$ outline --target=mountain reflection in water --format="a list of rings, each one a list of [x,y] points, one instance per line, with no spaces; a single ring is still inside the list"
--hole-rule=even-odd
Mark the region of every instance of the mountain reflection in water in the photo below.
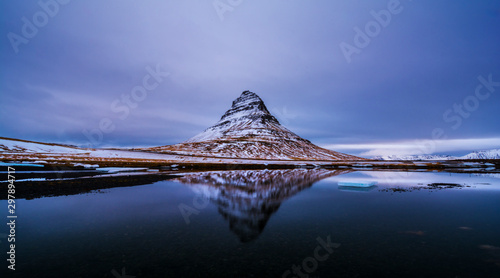
[[[249,242],[256,239],[262,232],[272,214],[278,210],[282,202],[319,181],[326,178],[351,172],[351,170],[299,169],[287,169],[285,170],[249,170],[208,172],[189,174],[175,180],[187,185],[218,206],[218,211],[230,223],[230,230],[236,234],[242,242]]]

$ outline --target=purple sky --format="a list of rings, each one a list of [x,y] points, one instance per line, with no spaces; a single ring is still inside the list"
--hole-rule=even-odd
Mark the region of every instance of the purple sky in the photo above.
[[[403,0],[287,1],[241,0],[201,1],[117,1],[42,0],[38,1],[1,1],[1,55],[0,136],[47,142],[71,143],[81,146],[153,146],[178,143],[192,137],[217,121],[243,90],[252,90],[263,99],[271,112],[289,129],[319,145],[356,155],[407,154],[430,152],[457,154],[479,149],[500,148],[500,1],[417,1]]]

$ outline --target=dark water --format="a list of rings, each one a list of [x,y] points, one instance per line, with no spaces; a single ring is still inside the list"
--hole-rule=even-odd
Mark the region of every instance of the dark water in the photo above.
[[[16,252],[16,271],[6,271],[7,264],[4,259],[2,277],[369,277],[500,277],[500,177],[493,175],[434,173],[362,172],[314,170],[284,170],[280,171],[239,171],[195,174],[178,179],[137,186],[113,188],[87,194],[41,198],[17,201]],[[339,187],[337,181],[378,181],[378,186],[363,190]],[[6,258],[7,242],[5,237],[1,239],[2,258]],[[2,214],[6,220],[7,201],[1,200]],[[0,233],[8,233],[5,224]],[[441,183],[430,188],[431,183]]]

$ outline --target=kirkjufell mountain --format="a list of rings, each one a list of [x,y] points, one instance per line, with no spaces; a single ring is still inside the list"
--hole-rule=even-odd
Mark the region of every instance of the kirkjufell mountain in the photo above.
[[[149,148],[150,151],[213,157],[263,159],[296,160],[360,160],[361,158],[325,149],[312,144],[309,140],[304,139],[282,126],[276,118],[269,112],[261,98],[255,93],[245,90],[232,104],[231,108],[225,112],[218,122],[201,133],[180,144]]]

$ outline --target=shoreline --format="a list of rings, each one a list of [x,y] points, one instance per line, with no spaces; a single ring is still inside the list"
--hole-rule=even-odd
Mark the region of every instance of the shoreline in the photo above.
[[[30,168],[21,164],[36,164],[32,168],[39,171],[72,170],[81,170],[94,169],[100,167],[143,167],[161,170],[171,170],[172,168],[196,170],[271,169],[314,168],[341,169],[345,168],[362,169],[377,169],[420,170],[424,169],[435,170],[455,170],[462,169],[477,170],[500,171],[500,159],[472,160],[438,160],[418,161],[396,160],[302,160],[269,160],[238,158],[206,157],[185,157],[177,155],[176,159],[163,159],[116,157],[88,157],[62,155],[58,157],[53,154],[47,155],[35,154],[0,154],[0,166],[7,166],[10,162],[24,168]]]

